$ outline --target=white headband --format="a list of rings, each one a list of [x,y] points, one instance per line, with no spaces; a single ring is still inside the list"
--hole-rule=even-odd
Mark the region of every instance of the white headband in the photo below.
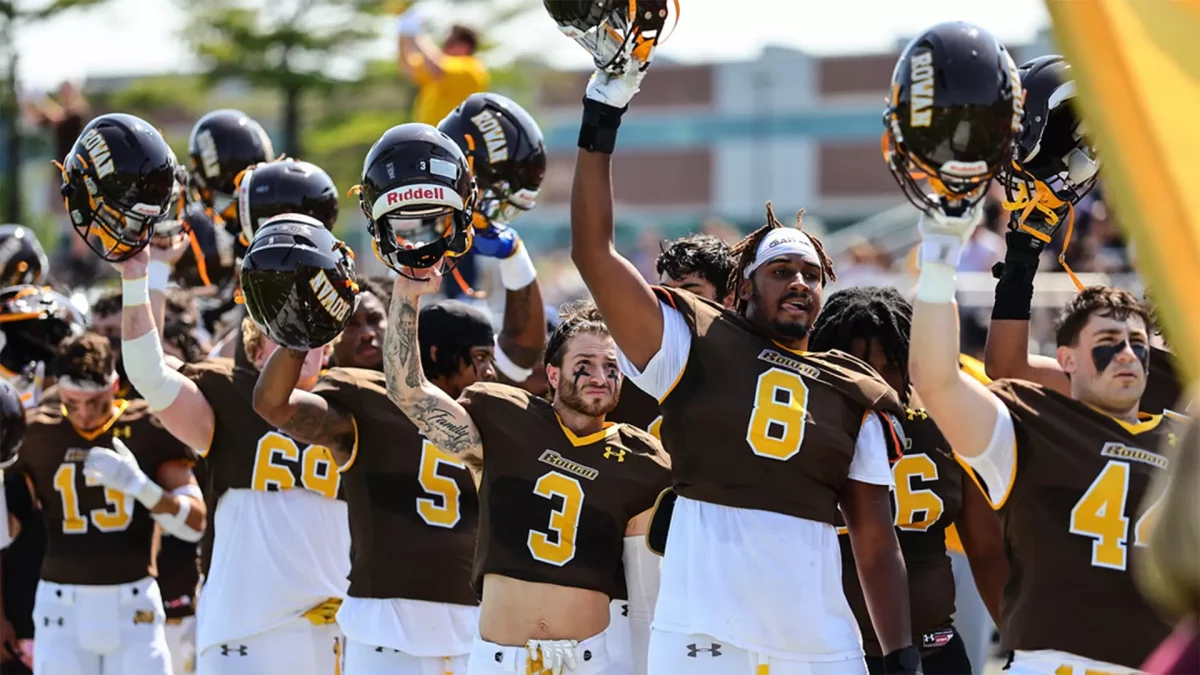
[[[795,255],[818,264],[820,259],[815,247],[808,235],[797,229],[784,227],[773,229],[767,233],[757,248],[755,259],[744,271],[744,278],[749,279],[755,270],[770,261],[786,255]]]
[[[65,375],[57,377],[57,385],[62,389],[85,393],[94,393],[110,391],[118,379],[118,375],[113,373],[106,384],[102,384],[90,381],[78,380]]]

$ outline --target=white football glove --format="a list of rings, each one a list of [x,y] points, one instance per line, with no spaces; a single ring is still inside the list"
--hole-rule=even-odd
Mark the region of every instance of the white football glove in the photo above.
[[[83,469],[85,476],[104,486],[134,497],[148,509],[158,504],[164,491],[148,477],[139,466],[132,452],[118,438],[112,438],[113,449],[94,447],[89,451]]]
[[[929,262],[938,263],[957,268],[963,246],[982,219],[983,213],[982,207],[978,203],[968,208],[961,216],[949,216],[940,208],[935,208],[923,213],[917,226],[922,237],[919,259],[922,264]]]
[[[425,17],[423,11],[419,5],[410,8],[397,18],[396,23],[396,29],[399,36],[406,37],[415,37],[421,33],[424,23]]]
[[[639,90],[641,82],[645,75],[646,67],[629,67],[624,74],[614,74],[604,70],[597,69],[589,79],[585,94],[586,98],[617,108],[623,108],[628,105],[634,96]]]
[[[529,662],[538,662],[540,653],[540,661],[544,672],[548,672],[552,675],[561,675],[576,668],[575,649],[578,645],[577,641],[571,640],[530,640],[527,644]]]

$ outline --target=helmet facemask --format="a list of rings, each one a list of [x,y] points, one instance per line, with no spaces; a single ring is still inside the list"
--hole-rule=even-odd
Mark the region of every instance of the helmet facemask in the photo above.
[[[882,140],[883,155],[892,176],[906,197],[915,207],[924,212],[937,208],[950,215],[961,214],[981,201],[998,169],[985,162],[967,162],[949,161],[938,167],[933,166],[908,152],[903,141],[903,135],[895,109],[890,107],[884,112],[885,130]],[[918,183],[927,179],[932,195]]]
[[[64,182],[62,189],[66,209],[76,232],[98,256],[109,262],[121,262],[130,258],[148,245],[154,233],[154,226],[167,215],[164,205],[140,203],[125,205],[101,195],[98,185],[99,180],[88,163],[80,157],[68,157],[66,166],[62,167]]]
[[[522,213],[533,209],[536,205],[538,190],[524,189],[513,191],[507,181],[499,181],[488,188],[481,190],[476,211],[477,216],[482,218],[489,224],[501,224],[508,225]]]
[[[451,271],[460,257],[468,251],[473,241],[472,221],[475,201],[474,192],[468,203],[459,208],[457,203],[411,203],[388,209],[387,202],[388,194],[382,195],[373,206],[366,204],[360,191],[360,204],[368,219],[368,229],[373,238],[373,247],[378,258],[391,269],[408,278],[416,278],[408,269],[428,269],[442,263],[442,271]],[[441,188],[451,202],[458,196],[446,188]],[[390,192],[403,191],[405,187]]]
[[[636,57],[643,63],[647,61],[651,49],[662,41],[668,12],[666,0],[600,0],[589,4],[585,11],[571,18],[570,23],[559,23],[559,29],[565,35],[573,39],[593,56],[595,68],[615,74],[624,74],[631,58]],[[679,13],[676,0],[676,18]]]

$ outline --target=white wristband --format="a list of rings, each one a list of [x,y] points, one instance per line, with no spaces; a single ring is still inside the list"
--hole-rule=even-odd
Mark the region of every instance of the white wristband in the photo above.
[[[520,384],[526,381],[533,373],[533,369],[521,367],[510,359],[500,346],[497,338],[494,350],[493,358],[493,362],[497,370],[512,382],[516,384]]]
[[[954,268],[958,267],[965,241],[958,234],[943,234],[931,233],[924,234],[919,248],[918,255],[919,264],[923,266],[927,263],[938,263]]]
[[[136,495],[134,495],[136,499],[148,509],[153,509],[160,502],[165,491],[152,480],[147,480],[146,484],[142,487]]]
[[[148,276],[143,276],[133,279],[122,279],[122,289],[123,305],[128,308],[150,303]]]
[[[956,282],[955,267],[935,262],[926,262],[921,266],[916,295],[917,300],[927,303],[949,304],[955,300]]]
[[[147,270],[148,287],[150,291],[164,292],[168,287],[171,270],[170,264],[160,260],[153,260],[148,263]]]
[[[502,284],[506,290],[514,291],[522,289],[530,285],[537,277],[536,269],[523,242],[519,242],[517,250],[507,258],[500,261],[499,268]]]

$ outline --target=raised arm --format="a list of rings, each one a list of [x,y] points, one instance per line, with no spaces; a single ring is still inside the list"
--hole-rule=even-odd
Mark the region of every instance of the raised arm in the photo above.
[[[352,455],[355,439],[354,416],[318,395],[295,388],[309,352],[279,348],[268,358],[261,371],[254,391],[253,408],[262,418],[294,438],[310,444],[322,445],[329,448],[339,466],[345,465]]]
[[[1033,282],[1039,263],[1039,257],[1045,245],[1041,240],[1023,230],[1010,230],[1006,236],[1007,252],[996,288],[992,317],[986,341],[985,365],[988,376],[993,379],[1016,378],[1035,382],[1069,396],[1070,383],[1055,359],[1029,353],[1029,325],[1034,288]]]
[[[496,352],[495,357],[497,369],[510,382],[518,384],[527,380],[540,359],[545,346],[546,332],[546,317],[535,266],[526,247],[514,228],[500,224],[475,229],[473,250],[479,255],[498,259],[500,280],[506,291],[502,329],[496,340]]]
[[[418,308],[421,295],[435,292],[441,279],[441,273],[421,270],[428,275],[421,281],[415,281],[402,276],[397,276],[389,312],[389,325],[384,342],[384,369],[389,397],[429,440],[444,452],[465,457],[476,462],[482,458],[482,446],[480,433],[465,408],[441,389],[427,380],[422,369],[417,338]]]
[[[586,91],[571,201],[571,256],[621,351],[640,371],[661,348],[663,338],[663,316],[659,303],[650,286],[634,266],[617,252],[614,243],[613,195],[611,173],[611,159],[621,118],[637,89],[644,74],[633,60],[630,66],[631,72],[623,76],[611,76],[600,70],[593,74]]]
[[[166,429],[180,441],[194,449],[207,449],[213,436],[215,420],[212,408],[195,383],[167,365],[153,315],[147,273],[148,251],[144,250],[121,264],[123,293],[122,328],[122,351],[123,363],[130,381],[154,411]]]

